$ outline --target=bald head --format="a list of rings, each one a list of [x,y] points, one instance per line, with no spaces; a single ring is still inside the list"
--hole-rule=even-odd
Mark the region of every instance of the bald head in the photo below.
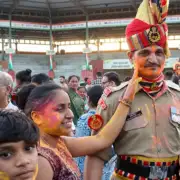
[[[13,79],[12,78],[8,73],[0,71],[0,85],[2,88],[2,86],[7,87],[10,86],[8,87],[12,87],[13,83]]]

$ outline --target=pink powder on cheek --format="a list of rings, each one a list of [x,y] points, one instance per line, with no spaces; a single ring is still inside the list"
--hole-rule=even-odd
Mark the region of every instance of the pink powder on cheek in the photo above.
[[[56,114],[57,115],[53,115],[48,118],[49,120],[49,125],[51,128],[55,127],[59,125],[61,120],[60,121],[60,117]]]
[[[54,112],[54,104],[53,101],[49,102],[46,106],[43,107],[43,105],[41,109],[40,107],[40,112],[41,112],[43,116],[43,120],[47,122],[44,122],[44,125],[45,123],[48,127],[46,128],[57,128],[55,127],[59,126],[61,119],[60,121],[60,116],[58,112]]]

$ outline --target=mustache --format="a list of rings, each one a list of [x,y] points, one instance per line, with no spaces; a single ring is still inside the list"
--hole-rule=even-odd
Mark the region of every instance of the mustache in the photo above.
[[[160,64],[156,63],[147,62],[144,66],[145,67],[161,67]]]

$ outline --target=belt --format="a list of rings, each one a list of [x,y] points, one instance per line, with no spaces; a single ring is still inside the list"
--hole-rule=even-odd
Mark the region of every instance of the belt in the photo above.
[[[134,164],[128,161],[129,160],[124,160],[119,157],[118,156],[118,160],[117,160],[115,172],[120,175],[122,176],[129,177],[127,176],[133,177],[133,175],[139,177],[143,177],[149,179],[167,179],[165,178],[172,179],[170,178],[178,174],[178,164],[174,163],[173,163],[169,166],[143,166],[138,164]],[[134,179],[136,178],[131,178]]]

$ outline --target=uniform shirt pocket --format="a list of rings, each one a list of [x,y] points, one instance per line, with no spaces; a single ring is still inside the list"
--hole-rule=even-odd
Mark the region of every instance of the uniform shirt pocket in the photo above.
[[[140,111],[135,112],[128,115],[126,121],[126,122],[123,128],[126,132],[127,131],[143,128],[146,127],[148,125],[148,121],[142,113],[141,109]]]

